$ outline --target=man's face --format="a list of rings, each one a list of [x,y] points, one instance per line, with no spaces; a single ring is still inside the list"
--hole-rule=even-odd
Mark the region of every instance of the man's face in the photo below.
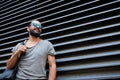
[[[38,37],[40,36],[41,30],[40,28],[35,26],[31,23],[30,27],[27,28],[29,29],[28,32],[29,32],[31,36]],[[34,21],[35,24],[40,25],[40,22],[36,21]]]

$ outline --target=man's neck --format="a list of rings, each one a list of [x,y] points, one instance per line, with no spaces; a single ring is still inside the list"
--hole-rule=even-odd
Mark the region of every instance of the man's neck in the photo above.
[[[40,41],[40,37],[37,37],[29,36],[29,40],[27,41],[25,45],[29,48],[29,47],[33,47],[34,46]]]
[[[38,42],[40,39],[40,37],[37,37],[29,36],[29,41],[32,42]]]

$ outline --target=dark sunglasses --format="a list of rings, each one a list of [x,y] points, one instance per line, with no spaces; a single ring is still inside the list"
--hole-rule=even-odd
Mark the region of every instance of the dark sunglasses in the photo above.
[[[42,29],[42,25],[40,24],[38,24],[34,22],[35,23],[31,23],[34,27],[38,27],[38,28]]]

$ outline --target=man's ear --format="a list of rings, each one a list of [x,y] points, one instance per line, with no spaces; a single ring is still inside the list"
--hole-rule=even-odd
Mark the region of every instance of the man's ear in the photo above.
[[[29,27],[27,27],[27,31],[29,32]]]

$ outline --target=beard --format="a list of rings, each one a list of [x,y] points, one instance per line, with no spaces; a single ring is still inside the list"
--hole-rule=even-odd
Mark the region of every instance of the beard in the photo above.
[[[34,28],[33,30],[29,30],[31,31],[29,32],[31,36],[36,37],[40,37],[40,33],[42,33],[40,31],[36,32]]]

